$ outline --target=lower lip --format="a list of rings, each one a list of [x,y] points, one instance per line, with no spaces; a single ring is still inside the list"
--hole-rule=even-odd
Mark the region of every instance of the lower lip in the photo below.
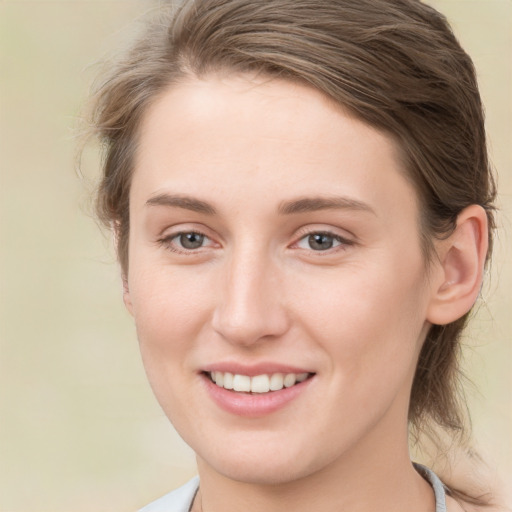
[[[245,417],[257,417],[270,414],[283,408],[305,391],[315,377],[311,377],[300,383],[294,385],[294,386],[277,391],[273,391],[266,393],[248,393],[236,392],[222,388],[213,383],[209,377],[202,373],[202,377],[207,391],[213,400],[219,407],[228,412],[235,415]]]

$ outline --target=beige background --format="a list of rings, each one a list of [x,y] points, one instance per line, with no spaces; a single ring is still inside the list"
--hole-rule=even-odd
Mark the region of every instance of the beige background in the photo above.
[[[88,187],[75,176],[73,128],[95,70],[94,62],[128,39],[134,30],[132,23],[154,4],[147,1],[0,0],[0,344],[0,512],[131,511],[187,480],[194,472],[194,458],[170,427],[151,394],[141,365],[131,319],[122,308],[120,283],[109,239],[100,234],[93,220],[86,215]],[[470,391],[476,436],[485,453],[490,454],[505,481],[512,482],[512,153],[512,0],[440,0],[432,3],[446,13],[477,67],[487,112],[492,157],[500,176],[502,211],[495,260],[474,327],[468,339],[467,364],[480,392]],[[92,180],[96,163],[92,150],[85,155],[85,172]]]

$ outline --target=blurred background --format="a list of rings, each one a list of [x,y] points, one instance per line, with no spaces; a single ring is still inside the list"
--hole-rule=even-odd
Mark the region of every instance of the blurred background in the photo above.
[[[56,0],[0,0],[0,512],[128,511],[136,509],[188,480],[195,472],[193,454],[176,435],[151,394],[140,360],[132,321],[122,306],[121,285],[110,238],[101,233],[90,214],[90,194],[99,164],[94,147],[84,153],[84,178],[79,178],[75,170],[77,122],[99,61],[130,41],[141,17],[158,4],[147,0]],[[512,0],[439,0],[429,2],[446,14],[465,48],[474,58],[486,107],[492,159],[499,175],[500,201],[499,229],[495,258],[473,326],[466,339],[466,368],[476,386],[468,389],[478,445],[505,482],[512,482]]]

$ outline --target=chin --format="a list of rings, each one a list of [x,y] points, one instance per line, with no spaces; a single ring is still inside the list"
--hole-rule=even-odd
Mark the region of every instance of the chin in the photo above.
[[[224,462],[213,468],[225,477],[238,482],[255,485],[266,486],[281,485],[298,480],[309,475],[312,471],[302,466],[300,468],[292,463],[281,463],[275,460],[272,464],[260,462],[258,463],[239,463],[231,465]]]
[[[270,442],[266,449],[248,450],[235,445],[230,445],[221,453],[205,453],[204,456],[198,455],[199,469],[203,465],[231,480],[254,485],[280,485],[296,481],[320,471],[332,462],[330,456],[325,455],[325,461],[317,455],[307,453],[303,443],[301,449],[291,450],[281,449],[272,449]]]

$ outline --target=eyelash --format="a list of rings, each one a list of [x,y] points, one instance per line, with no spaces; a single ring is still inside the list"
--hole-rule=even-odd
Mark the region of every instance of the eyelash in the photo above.
[[[346,250],[348,246],[354,245],[354,242],[337,234],[330,231],[322,230],[308,230],[301,234],[301,236],[293,245],[300,249],[314,253],[319,256],[326,255],[330,255],[336,252]],[[315,250],[310,247],[308,248],[304,248],[298,247],[299,243],[313,236],[322,236],[330,238],[335,242],[339,244],[328,248],[324,250]]]
[[[348,239],[329,231],[323,230],[310,230],[302,233],[300,237],[291,247],[294,248],[314,253],[318,255],[329,255],[339,251],[345,250],[349,246],[354,245],[354,242]],[[175,253],[182,254],[197,254],[201,248],[209,247],[202,244],[206,240],[212,242],[210,238],[202,232],[194,230],[182,231],[168,235],[158,240],[158,244]],[[298,246],[303,241],[315,236],[322,236],[332,239],[333,243],[336,242],[339,244],[323,249],[316,250],[311,247],[307,248]],[[196,248],[185,248],[181,242],[181,247],[177,247],[175,240],[187,235],[192,236],[194,235],[201,238],[201,245]],[[305,243],[311,243],[313,240],[309,240]]]
[[[201,232],[196,230],[192,230],[188,231],[182,231],[175,233],[173,233],[157,240],[158,244],[168,249],[173,252],[180,254],[191,254],[196,253],[199,251],[195,249],[189,249],[182,246],[180,247],[176,247],[175,240],[185,235],[195,235],[202,238],[202,240],[211,240],[208,236]],[[196,249],[201,249],[206,246],[202,245]]]

